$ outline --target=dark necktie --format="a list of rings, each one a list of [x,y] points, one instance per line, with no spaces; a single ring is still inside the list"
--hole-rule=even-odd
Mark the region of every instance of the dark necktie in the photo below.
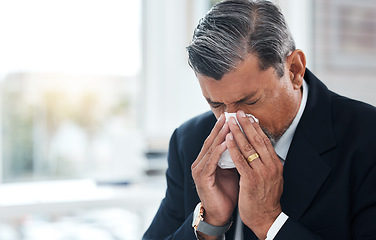
[[[233,240],[234,238],[236,227],[236,222],[238,211],[238,206],[236,206],[234,210],[232,215],[233,223],[229,230],[226,232],[225,236],[226,238],[224,239],[229,240]]]
[[[243,240],[256,240],[258,239],[256,235],[244,224],[243,225]]]

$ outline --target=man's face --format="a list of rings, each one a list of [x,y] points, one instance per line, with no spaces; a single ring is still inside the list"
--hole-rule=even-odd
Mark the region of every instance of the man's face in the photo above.
[[[289,69],[286,67],[284,76],[280,79],[275,72],[274,68],[270,68],[262,72],[259,67],[258,58],[251,55],[249,57],[239,64],[236,69],[224,75],[220,81],[198,74],[197,76],[204,96],[208,102],[213,112],[217,118],[224,112],[236,112],[241,109],[246,113],[253,115],[260,120],[260,125],[268,137],[274,142],[278,140],[290,125],[296,115],[300,105],[301,95],[301,89],[293,85]]]

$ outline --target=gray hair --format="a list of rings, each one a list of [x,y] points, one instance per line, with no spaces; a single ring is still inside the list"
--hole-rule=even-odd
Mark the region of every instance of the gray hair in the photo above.
[[[258,57],[261,70],[265,70],[271,67],[273,67],[280,78],[284,75],[284,66],[285,60],[289,53],[295,50],[295,43],[288,28],[283,15],[277,6],[268,1],[246,0],[225,0],[215,5],[200,21],[194,32],[192,41],[187,48],[189,57],[188,62],[195,72],[214,79],[219,80],[227,73],[234,69],[250,53]]]

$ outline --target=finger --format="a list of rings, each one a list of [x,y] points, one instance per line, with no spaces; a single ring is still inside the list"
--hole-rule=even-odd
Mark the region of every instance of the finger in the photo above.
[[[204,168],[207,164],[207,162],[213,158],[213,160],[217,163],[211,163],[211,162],[208,164],[214,164],[218,163],[220,156],[218,157],[215,156],[217,155],[213,155],[213,153],[216,147],[223,143],[225,141],[225,137],[226,135],[229,131],[228,123],[225,123],[220,131],[214,140],[214,141],[211,146],[208,147],[210,148],[207,148],[206,152],[202,152],[202,157],[198,158],[192,165],[191,168],[192,170],[198,167],[200,168]]]
[[[277,154],[276,153],[274,148],[270,140],[265,134],[263,130],[261,129],[260,125],[256,123],[257,124],[253,124],[253,125],[255,129],[259,134],[261,136],[265,135],[264,139],[264,143],[270,154],[274,163],[280,168],[283,168],[283,166]]]
[[[208,157],[207,161],[205,161],[205,165],[202,171],[202,173],[204,176],[213,174],[216,170],[221,154],[227,149],[226,143],[225,142],[221,142],[223,143],[215,147],[211,155],[209,156]]]
[[[229,124],[230,126],[230,130],[240,151],[246,160],[250,156],[257,152],[254,148],[250,143],[244,134],[240,129],[235,119],[236,118],[230,118]],[[261,165],[261,160],[262,159],[258,158],[252,161],[252,167],[257,167],[260,163]]]
[[[191,168],[192,176],[195,181],[202,176],[207,176],[213,174],[214,174],[217,165],[221,154],[227,149],[225,142],[215,147],[212,147],[213,151],[209,153],[208,152],[204,154],[204,156],[200,159],[196,159],[196,160],[191,166]]]
[[[225,119],[224,114],[221,114],[221,115],[215,125],[211,132],[205,141],[197,158],[196,159],[196,160],[192,165],[191,167],[192,169],[196,167],[196,166],[202,159],[212,145],[218,134],[221,130],[223,127],[225,123]]]
[[[249,118],[245,116],[244,112],[238,111],[237,113],[237,117],[240,125],[241,125],[248,140],[255,150],[259,155],[261,160],[265,165],[270,166],[271,164],[275,164],[270,152],[270,151],[275,152],[274,148],[272,146],[272,149],[268,149],[265,143],[266,142],[270,142],[270,141],[267,137],[262,130],[259,132],[255,128],[260,128],[261,129],[258,123],[253,120],[253,118]]]
[[[234,139],[234,137],[232,133],[228,133],[226,137],[226,142],[227,148],[229,151],[229,153],[240,175],[245,175],[250,173],[251,169],[243,155],[238,148],[238,147]]]
[[[223,144],[226,146],[225,149],[226,151],[227,147],[224,143],[226,135],[228,134],[230,130],[229,129],[228,123],[225,123],[221,130],[218,134],[212,145],[207,152],[206,151],[205,158],[206,156],[215,162],[212,163],[215,164],[213,165],[218,164],[220,156],[220,155],[218,157],[215,151],[218,146]],[[223,152],[224,152],[223,150],[220,154]]]
[[[209,135],[205,141],[203,145],[203,149],[202,149],[201,153],[206,153],[207,149],[212,145],[219,132],[220,132],[223,127],[223,126],[225,123],[225,119],[224,114],[221,114],[214,127]]]
[[[213,144],[212,142],[212,147],[215,147],[223,143],[225,140],[226,135],[230,132],[229,125],[226,121],[225,123],[220,131],[214,140]]]

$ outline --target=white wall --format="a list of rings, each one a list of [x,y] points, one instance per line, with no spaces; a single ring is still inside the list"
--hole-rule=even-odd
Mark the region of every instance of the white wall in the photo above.
[[[293,36],[296,44],[296,48],[303,50],[306,56],[307,60],[307,66],[310,70],[314,70],[314,52],[313,47],[314,43],[313,32],[313,4],[312,0],[273,0],[278,5],[279,5],[286,19],[286,21]]]
[[[145,132],[148,137],[169,137],[174,129],[183,122],[192,117],[209,109],[201,93],[198,82],[187,62],[187,56],[185,48],[189,43],[193,34],[193,31],[198,22],[199,18],[205,14],[209,7],[208,1],[198,0],[160,0],[156,1],[152,0],[143,0],[143,10],[144,14],[143,21],[143,54],[143,85],[142,96],[145,102],[145,109],[142,115]]]
[[[307,67],[326,84],[328,88],[342,95],[376,105],[376,95],[374,94],[376,87],[376,82],[374,77],[376,72],[376,58],[370,52],[376,52],[376,47],[369,47],[366,54],[364,49],[358,50],[360,42],[369,42],[375,35],[376,23],[375,19],[367,19],[363,14],[366,12],[376,12],[376,2],[372,1],[332,0],[273,0],[281,7],[296,43],[297,48],[301,49],[305,52],[307,59]],[[340,27],[342,22],[345,18],[351,25],[360,26],[367,22],[369,31],[354,31],[349,28],[346,34],[350,34],[358,42],[351,42],[347,49],[338,49],[341,44],[342,34],[347,31]],[[338,13],[342,10],[344,6],[351,6],[356,14],[339,17]],[[343,50],[349,50],[345,53]]]

